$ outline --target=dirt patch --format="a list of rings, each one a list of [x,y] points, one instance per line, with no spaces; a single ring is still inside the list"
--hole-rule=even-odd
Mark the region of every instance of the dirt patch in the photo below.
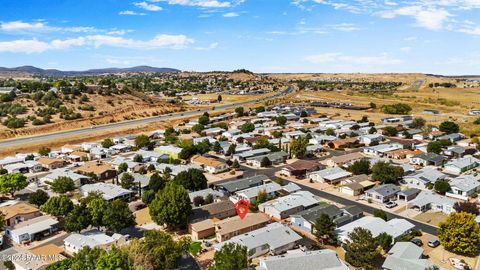
[[[415,219],[422,222],[438,227],[440,223],[446,220],[448,216],[442,213],[438,212],[424,212],[426,213],[421,213],[415,216]]]

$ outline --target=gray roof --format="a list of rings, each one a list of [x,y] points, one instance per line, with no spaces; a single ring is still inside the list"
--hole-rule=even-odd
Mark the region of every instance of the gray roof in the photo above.
[[[206,198],[210,193],[215,198],[222,197],[223,195],[221,192],[213,190],[214,189],[209,188],[201,190],[192,192],[191,192],[188,194],[191,202],[192,201],[193,203],[193,199],[196,197],[200,196],[204,198]]]
[[[435,169],[431,168],[424,168],[412,174],[405,177],[408,178],[414,178],[419,180],[425,183],[425,184],[430,183],[435,183],[437,180],[442,179],[446,177],[446,175],[439,171]]]
[[[398,186],[391,184],[383,184],[385,185],[376,186],[364,192],[369,193],[377,193],[381,195],[382,196],[388,196],[392,194],[394,194],[400,191],[400,189]]]
[[[449,161],[446,165],[447,166],[452,166],[456,167],[461,168],[467,167],[473,164],[477,164],[477,166],[480,162],[480,160],[479,160],[474,157],[469,155],[462,158],[457,159]]]
[[[109,200],[126,195],[127,194],[132,193],[132,191],[125,189],[120,186],[112,184],[104,183],[96,183],[94,184],[90,184],[84,185],[80,187],[81,192],[86,196],[86,194],[94,192],[100,192],[105,200]]]
[[[134,182],[137,183],[139,182],[142,188],[148,186],[150,179],[147,175],[136,173],[129,173],[123,172],[125,173],[121,173],[118,177],[118,178],[121,183],[121,180],[124,174],[128,174],[132,176],[134,178]]]
[[[347,270],[349,269],[338,257],[335,251],[326,249],[322,250],[310,251],[293,250],[288,252],[285,255],[268,257],[264,258],[260,261],[260,266],[255,269],[257,270],[290,270],[294,269],[311,270],[316,270],[320,269],[325,270]]]
[[[224,183],[219,184],[216,186],[224,188],[226,190],[231,193],[241,190],[260,185],[266,180],[269,180],[268,176],[264,175],[258,175],[247,178],[231,181]]]
[[[301,190],[303,191],[298,191],[289,195],[282,197],[263,203],[259,205],[259,210],[264,211],[267,207],[276,209],[280,213],[281,213],[290,209],[293,209],[299,206],[303,206],[305,208],[310,207],[318,203],[317,197],[309,191],[305,191]]]
[[[308,221],[312,224],[314,224],[319,217],[323,214],[326,214],[331,218],[343,212],[338,208],[338,207],[332,204],[321,204],[319,205],[314,207],[297,213],[292,216],[300,216],[304,219]]]
[[[467,192],[478,188],[480,185],[479,179],[471,175],[463,175],[465,176],[460,176],[455,178],[450,181],[450,185],[459,189],[460,190]]]
[[[434,265],[431,261],[422,258],[423,249],[410,242],[397,242],[390,250],[388,253],[389,255],[382,266],[383,269],[392,270],[404,269],[413,270],[423,270],[428,267]]]
[[[421,190],[416,188],[410,188],[403,190],[397,193],[400,195],[406,196],[409,197],[409,196],[417,194],[421,192]]]
[[[269,160],[274,161],[284,158],[288,156],[288,153],[287,153],[283,151],[279,151],[277,152],[273,152],[258,156],[247,158],[247,160],[255,160],[261,162],[266,156]]]
[[[438,162],[442,161],[446,159],[446,157],[439,155],[435,153],[421,153],[423,154],[416,155],[411,158],[418,158],[429,161],[434,162]]]
[[[103,245],[107,245],[116,241],[122,237],[122,235],[116,233],[111,236],[105,234],[97,230],[91,230],[80,234],[78,233],[73,233],[64,239],[64,243],[75,246],[76,248],[80,249],[87,246],[92,248]]]
[[[245,246],[249,250],[265,245],[268,245],[270,250],[273,250],[295,242],[299,241],[303,238],[286,225],[276,222],[270,224],[265,227],[250,232],[245,234],[234,237],[227,241],[217,244],[216,249],[221,249],[225,244],[230,243],[234,243],[239,244]]]

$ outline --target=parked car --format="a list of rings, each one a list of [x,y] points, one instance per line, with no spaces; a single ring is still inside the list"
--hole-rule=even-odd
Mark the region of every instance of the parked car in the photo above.
[[[385,203],[385,207],[391,209],[389,208],[393,208],[397,206],[398,204],[396,202],[392,201],[389,201]]]
[[[422,243],[421,239],[415,238],[411,240],[411,242],[420,247],[423,246],[423,241]]]
[[[428,242],[428,246],[434,248],[439,246],[440,244],[439,240],[431,240],[429,241]]]

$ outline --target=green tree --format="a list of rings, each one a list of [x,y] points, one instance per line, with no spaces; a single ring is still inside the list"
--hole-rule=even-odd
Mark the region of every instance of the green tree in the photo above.
[[[29,199],[29,203],[30,203],[37,206],[38,207],[42,206],[49,198],[48,194],[44,191],[40,189],[38,189],[38,190],[31,194],[30,193]]]
[[[79,232],[84,229],[85,229],[90,225],[92,220],[91,217],[89,210],[85,204],[79,204],[81,205],[76,205],[70,213],[66,216],[65,221],[64,227],[67,232]]]
[[[360,227],[356,227],[350,234],[349,232],[348,238],[343,246],[345,253],[345,260],[350,264],[356,267],[362,267],[366,269],[370,269],[374,266],[372,264],[374,260],[379,254],[377,249],[378,245],[377,241],[374,239],[370,231]]]
[[[143,156],[139,154],[137,154],[133,157],[133,161],[138,163],[142,163],[143,161]]]
[[[235,113],[236,113],[238,117],[242,117],[244,114],[244,108],[242,107],[238,107],[235,109]]]
[[[199,116],[198,122],[199,124],[204,125],[204,126],[209,124],[210,122],[210,120],[208,116],[204,115],[200,117]]]
[[[220,102],[222,102],[222,96],[220,95],[217,96],[217,101]]]
[[[214,265],[210,266],[209,270],[244,270],[248,269],[248,263],[247,248],[241,245],[233,243],[228,243],[223,246],[220,250],[215,252],[214,257]]]
[[[178,260],[181,258],[182,254],[186,253],[190,244],[190,239],[183,237],[176,241],[173,238],[170,234],[159,230],[150,230],[145,232],[144,238],[141,240],[133,240],[126,248],[126,250],[134,264],[135,269],[176,269]]]
[[[180,185],[187,189],[191,191],[196,191],[201,190],[207,188],[207,180],[205,176],[201,170],[195,169],[189,169],[188,171],[184,171],[177,174],[173,180],[176,184]]]
[[[123,172],[126,172],[128,170],[128,166],[127,163],[123,162],[124,163],[120,163],[117,170],[119,175],[121,173]]]
[[[62,195],[58,196],[50,197],[41,208],[42,211],[51,215],[58,217],[64,217],[66,216],[73,210],[74,206],[72,202],[68,197],[64,195]]]
[[[96,266],[96,270],[104,269],[119,270],[133,270],[133,264],[129,257],[127,253],[121,250],[114,246],[110,251],[101,255],[98,259]]]
[[[42,147],[38,150],[38,154],[42,156],[47,156],[51,151],[51,149],[46,147]]]
[[[388,163],[381,161],[375,164],[372,168],[372,179],[376,181],[380,181],[385,184],[388,183],[393,183],[393,184],[397,183],[398,179],[402,177],[404,173],[403,168],[398,166],[392,165]]]
[[[148,205],[154,200],[156,192],[152,190],[147,190],[142,193],[142,202]]]
[[[144,148],[150,148],[152,147],[152,143],[149,137],[145,135],[139,135],[135,138],[134,142],[135,146],[139,149]]]
[[[470,256],[477,254],[478,246],[480,243],[480,227],[475,220],[476,216],[472,214],[463,212],[458,213],[452,212],[445,221],[439,224],[438,235],[440,242],[446,249],[455,253],[465,254]]]
[[[97,270],[96,266],[97,262],[100,257],[101,256],[106,253],[106,251],[98,247],[93,248],[93,249],[88,246],[86,246],[74,255],[74,257],[70,259],[71,263],[70,269],[69,267],[68,270]]]
[[[101,143],[102,147],[105,148],[109,148],[113,146],[114,145],[115,145],[112,139],[108,138],[104,139]]]
[[[331,128],[329,128],[325,131],[325,135],[330,136],[334,136],[335,135],[335,131]]]
[[[163,177],[162,177],[157,173],[155,173],[150,176],[149,184],[148,187],[155,192],[157,192],[165,187],[165,184],[166,182]]]
[[[131,174],[127,173],[123,173],[120,179],[122,188],[128,189],[132,187],[134,184],[135,179]]]
[[[292,140],[290,144],[290,147],[292,156],[297,157],[302,157],[305,153],[308,145],[308,141],[306,138],[302,137],[298,137],[298,138]]]
[[[161,225],[165,224],[168,226],[173,228],[186,227],[192,208],[189,196],[187,190],[183,186],[173,183],[168,183],[165,188],[157,193],[155,198],[149,206],[149,211],[152,218],[156,223]]]
[[[96,227],[99,228],[104,225],[104,221],[103,220],[105,215],[108,210],[109,206],[108,202],[101,198],[95,198],[88,202],[87,205],[91,218],[91,225]]]
[[[412,126],[414,128],[419,129],[424,127],[426,123],[426,120],[424,118],[420,117],[415,117],[412,121],[411,127]]]
[[[448,181],[443,179],[435,182],[434,187],[435,191],[441,194],[445,194],[447,192],[451,190],[451,187]]]
[[[15,173],[13,174],[1,175],[0,178],[0,193],[14,195],[14,193],[18,191],[23,189],[28,186],[28,181],[27,179],[23,174],[19,173]]]
[[[103,216],[103,223],[108,229],[113,231],[118,232],[123,229],[128,227],[134,225],[134,218],[128,207],[128,205],[125,201],[117,199],[110,203],[107,210]]]
[[[234,160],[234,162],[232,164],[232,168],[236,169],[240,168],[240,162],[239,164],[238,160]]]
[[[429,153],[433,153],[440,154],[442,151],[442,143],[439,141],[432,141],[427,144],[427,152]]]
[[[222,150],[220,143],[218,141],[214,141],[216,142],[213,144],[212,150],[216,153],[217,153],[217,154],[221,152]]]
[[[202,124],[195,124],[191,129],[198,134],[201,134],[205,128]]]
[[[375,239],[382,248],[384,251],[388,251],[391,246],[393,242],[393,240],[392,236],[385,232],[381,232]]]
[[[277,125],[282,126],[283,126],[287,123],[287,119],[286,117],[282,115],[283,116],[279,116],[275,118]]]
[[[374,216],[382,219],[386,221],[388,220],[388,218],[386,212],[380,209],[375,209],[373,213]]]
[[[51,190],[57,193],[64,194],[71,191],[75,190],[75,184],[73,180],[69,177],[60,176],[51,183]]]
[[[392,137],[397,136],[398,132],[396,128],[391,126],[388,126],[383,129],[383,135],[390,136]]]
[[[373,126],[371,127],[370,128],[368,131],[369,134],[373,134],[377,133],[377,129]]]
[[[233,156],[231,155],[235,154],[236,150],[236,144],[230,144],[228,148],[226,153],[224,154],[227,156]]]
[[[440,131],[444,132],[448,134],[454,133],[458,133],[459,131],[459,125],[454,122],[450,121],[444,121],[446,122],[442,122],[439,127]]]
[[[244,123],[244,124],[240,126],[240,129],[243,133],[247,133],[251,132],[255,130],[255,125],[251,122],[248,122]]]
[[[316,221],[314,225],[314,234],[316,238],[321,244],[322,246],[326,244],[331,244],[335,242],[336,240],[336,232],[335,234],[336,224],[327,214],[323,213],[316,219]]]
[[[363,159],[355,161],[352,165],[351,164],[348,168],[348,172],[349,171],[355,175],[357,175],[366,174],[366,175],[370,174],[371,170],[370,169],[370,161],[367,159]]]
[[[255,112],[258,113],[264,112],[265,111],[265,107],[263,106],[259,106],[255,108]]]
[[[272,163],[268,157],[263,157],[263,159],[261,161],[261,167],[268,167],[272,165]]]

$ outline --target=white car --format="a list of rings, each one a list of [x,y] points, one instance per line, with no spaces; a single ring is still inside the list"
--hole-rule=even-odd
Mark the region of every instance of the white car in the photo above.
[[[385,203],[385,207],[391,209],[389,208],[393,208],[397,206],[398,205],[397,203],[393,201],[388,201],[390,202]]]

